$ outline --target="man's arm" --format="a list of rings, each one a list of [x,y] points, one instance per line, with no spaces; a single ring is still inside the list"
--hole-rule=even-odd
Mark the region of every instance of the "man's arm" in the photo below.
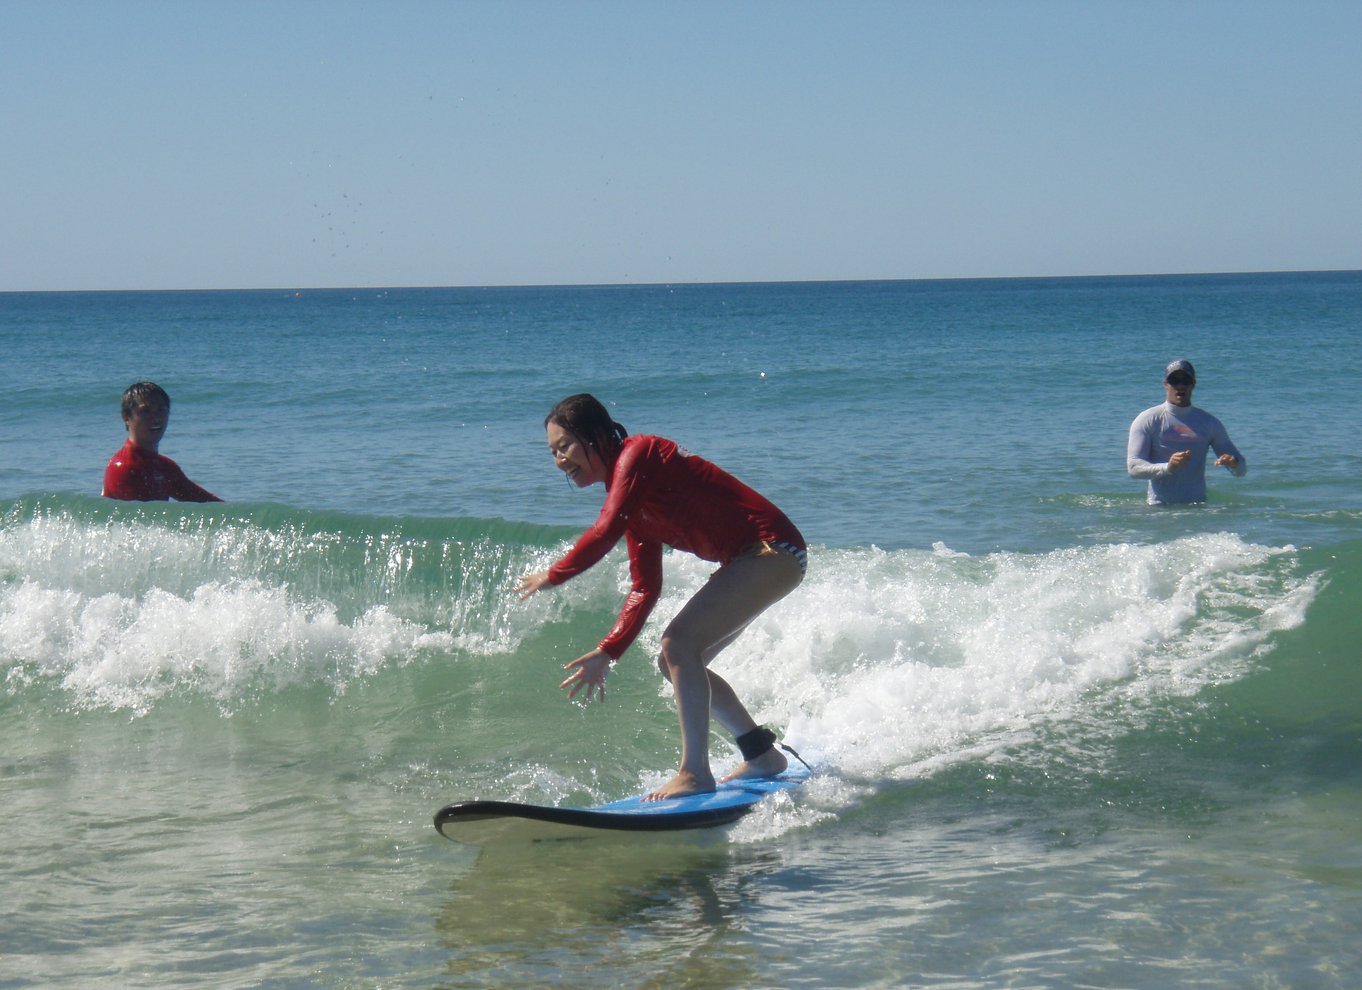
[[[1170,472],[1167,463],[1150,461],[1154,451],[1154,418],[1142,412],[1132,423],[1129,432],[1127,450],[1127,472],[1132,478],[1146,479],[1164,476]]]

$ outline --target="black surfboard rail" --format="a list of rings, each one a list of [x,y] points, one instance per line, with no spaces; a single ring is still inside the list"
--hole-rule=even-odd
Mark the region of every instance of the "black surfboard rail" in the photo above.
[[[713,827],[734,822],[751,810],[753,804],[725,807],[678,811],[661,814],[635,814],[568,807],[553,807],[492,800],[474,800],[447,805],[435,814],[434,827],[447,838],[456,838],[447,828],[453,828],[460,824],[498,819],[515,818],[577,827],[638,832],[670,831]]]

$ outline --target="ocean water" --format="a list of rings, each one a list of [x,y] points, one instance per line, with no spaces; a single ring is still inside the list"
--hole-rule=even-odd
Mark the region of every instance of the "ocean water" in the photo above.
[[[510,987],[1355,988],[1362,980],[1362,490],[1362,273],[796,284],[0,295],[0,380],[12,409],[0,426],[0,987]],[[724,830],[471,847],[439,837],[430,820],[443,803],[479,796],[571,804],[615,799],[665,779],[676,763],[675,714],[652,661],[661,626],[706,579],[709,564],[669,554],[664,596],[645,634],[613,673],[608,705],[570,705],[557,688],[562,664],[588,650],[611,625],[628,578],[622,549],[570,584],[522,604],[510,592],[517,576],[546,566],[596,514],[602,490],[569,487],[547,457],[541,419],[556,399],[583,389],[598,394],[632,432],[663,433],[723,465],[783,506],[812,544],[807,582],[753,625],[715,665],[818,770],[812,783]],[[1161,367],[1183,355],[1198,365],[1197,402],[1223,419],[1250,464],[1245,479],[1213,470],[1207,506],[1153,509],[1123,467],[1129,420],[1162,398]],[[174,411],[162,448],[224,504],[116,504],[98,497],[103,465],[125,437],[117,408],[123,386],[143,377],[167,387]],[[717,766],[736,755],[716,736]]]

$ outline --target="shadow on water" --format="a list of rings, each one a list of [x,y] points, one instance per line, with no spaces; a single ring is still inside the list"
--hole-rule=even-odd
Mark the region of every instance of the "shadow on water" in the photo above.
[[[448,951],[449,986],[601,986],[604,972],[612,984],[645,987],[737,987],[761,985],[762,953],[751,940],[732,937],[747,930],[759,909],[761,882],[785,867],[781,856],[771,851],[729,847],[722,832],[704,832],[650,836],[588,835],[584,837],[491,845],[480,850],[467,872],[456,880],[434,924],[442,946]]]

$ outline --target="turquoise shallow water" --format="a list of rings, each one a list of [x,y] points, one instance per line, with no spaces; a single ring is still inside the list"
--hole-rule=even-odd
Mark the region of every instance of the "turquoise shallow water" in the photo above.
[[[913,283],[288,292],[0,295],[3,383],[19,411],[0,427],[0,784],[9,811],[0,874],[0,986],[442,987],[599,986],[1165,987],[1170,985],[1354,987],[1362,967],[1353,943],[1362,915],[1362,695],[1357,654],[1362,505],[1357,493],[1362,275],[1343,274]],[[595,513],[600,492],[569,489],[546,457],[540,423],[553,400],[584,387],[608,399],[631,431],[665,433],[729,468],[784,506],[814,545],[809,580],[730,648],[719,668],[820,770],[801,794],[714,834],[471,849],[438,837],[429,822],[438,806],[466,796],[578,803],[614,799],[663,778],[675,760],[675,720],[650,658],[661,624],[706,577],[706,564],[671,556],[658,616],[615,673],[608,707],[565,704],[555,672],[610,627],[627,574],[621,554],[557,592],[521,606],[508,592],[516,576],[550,561]],[[1158,397],[1161,365],[1185,354],[1202,372],[1197,400],[1222,418],[1251,465],[1247,478],[1212,475],[1209,506],[1152,510],[1123,469],[1125,427]],[[228,503],[210,506],[115,504],[96,498],[103,464],[122,440],[117,394],[136,377],[160,380],[175,399],[164,451]]]

